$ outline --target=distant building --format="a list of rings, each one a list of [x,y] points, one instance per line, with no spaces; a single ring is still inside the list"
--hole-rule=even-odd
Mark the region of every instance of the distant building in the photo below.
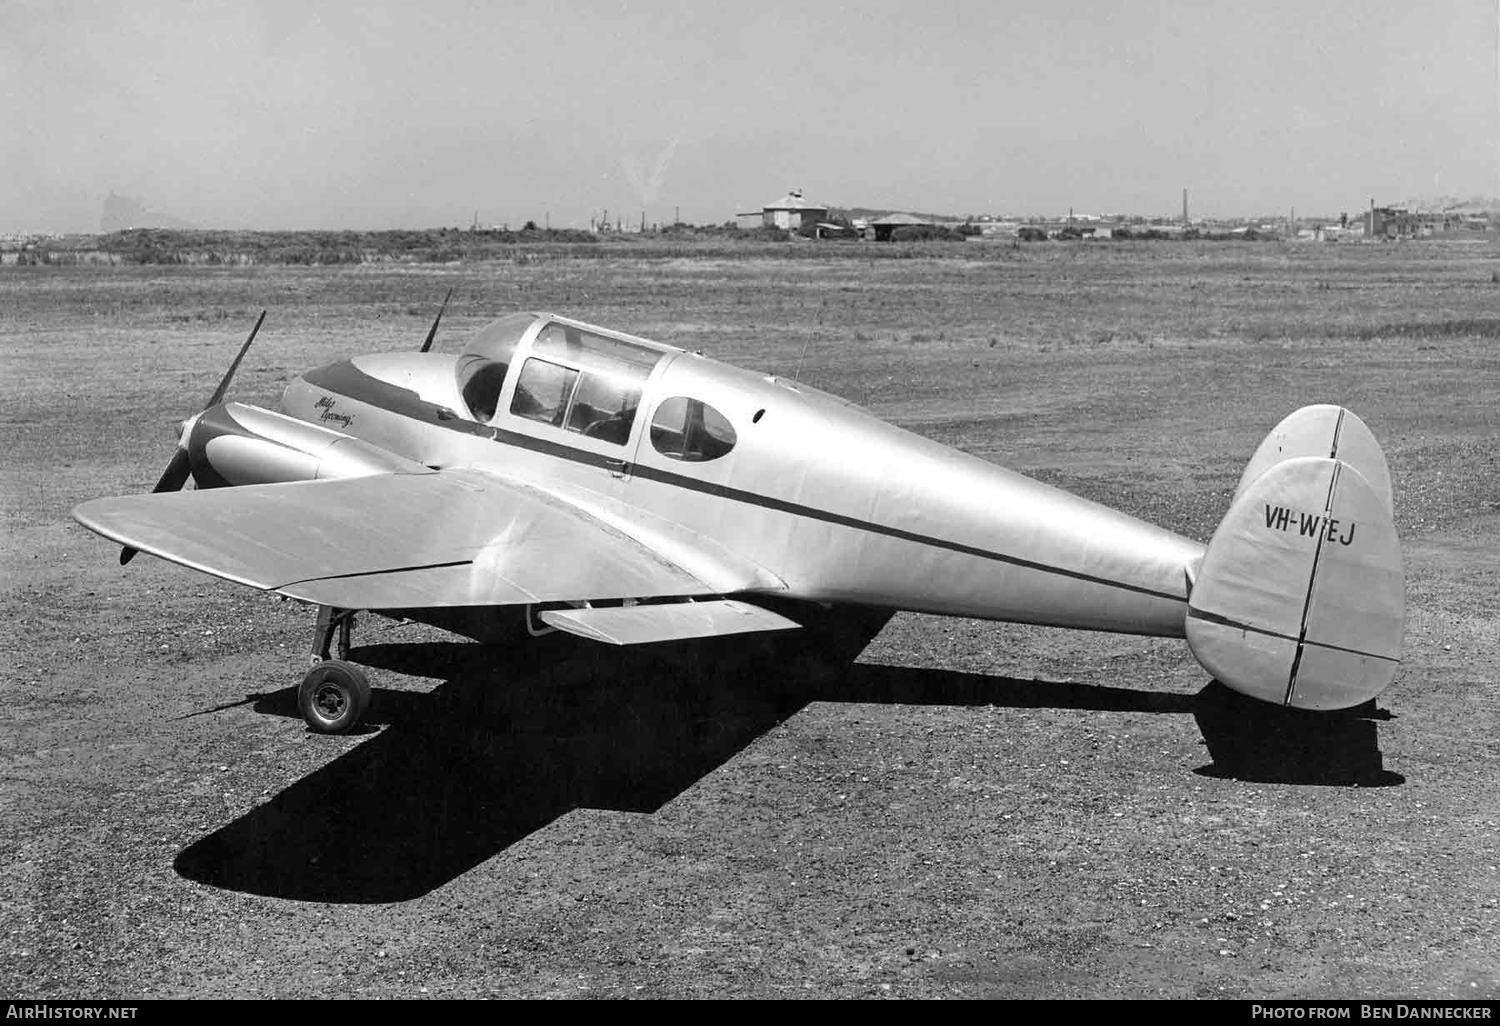
[[[1039,232],[1049,239],[1070,240],[1104,238],[1112,238],[1114,231],[1114,226],[1086,223],[1080,223],[1075,217],[1065,221],[1034,221],[1025,226],[1033,230],[1027,237],[1035,237],[1034,233]]]
[[[850,240],[862,238],[861,233],[850,225],[841,224],[834,222],[819,222],[815,229],[815,237],[819,239],[843,239]]]
[[[1416,237],[1420,232],[1420,218],[1406,209],[1374,207],[1365,216],[1365,238],[1383,240]]]
[[[981,218],[980,228],[982,238],[1016,238],[1021,224],[1014,221],[999,221],[988,218]]]
[[[1363,218],[1366,238],[1378,240],[1417,238],[1466,231],[1482,231],[1488,228],[1488,218],[1462,208],[1454,208],[1441,211],[1412,211],[1401,208],[1388,208],[1376,207],[1367,212]]]
[[[793,190],[785,196],[764,206],[757,216],[755,212],[737,214],[737,223],[742,227],[755,227],[753,219],[759,217],[759,226],[795,231],[805,226],[812,226],[828,220],[828,207],[804,200],[801,190]]]
[[[917,227],[934,226],[936,222],[904,213],[894,213],[869,221],[866,231],[873,234],[873,238],[877,241],[890,241],[894,230],[905,227]]]

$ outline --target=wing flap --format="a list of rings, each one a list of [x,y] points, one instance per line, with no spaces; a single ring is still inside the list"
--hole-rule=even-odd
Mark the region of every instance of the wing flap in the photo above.
[[[540,613],[540,618],[553,627],[589,639],[617,645],[628,645],[798,628],[800,624],[762,607],[738,600],[719,600],[624,606],[550,610]]]
[[[307,601],[352,608],[405,608],[708,595],[765,586],[764,577],[742,567],[719,565],[708,582],[645,542],[558,495],[482,471],[455,470],[273,484],[100,499],[77,506],[73,515],[84,526],[115,541],[216,576]]]

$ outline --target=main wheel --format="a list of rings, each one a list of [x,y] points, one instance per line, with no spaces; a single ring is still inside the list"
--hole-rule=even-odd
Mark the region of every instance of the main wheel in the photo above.
[[[315,732],[329,734],[346,734],[357,725],[370,704],[371,690],[367,677],[359,667],[342,660],[333,659],[320,662],[305,675],[298,692],[298,707],[309,728]]]

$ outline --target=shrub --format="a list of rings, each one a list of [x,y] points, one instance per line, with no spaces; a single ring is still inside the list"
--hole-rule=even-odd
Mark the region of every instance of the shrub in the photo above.
[[[943,227],[926,225],[907,226],[894,229],[891,234],[891,241],[896,242],[925,241],[963,241],[964,236],[955,231]]]
[[[790,231],[775,227],[764,226],[752,229],[739,230],[733,237],[739,241],[761,241],[784,242],[789,241],[791,236]]]

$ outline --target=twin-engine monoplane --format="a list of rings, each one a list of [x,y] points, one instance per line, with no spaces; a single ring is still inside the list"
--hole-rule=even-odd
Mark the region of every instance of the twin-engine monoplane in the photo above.
[[[794,381],[735,368],[702,355],[551,313],[518,313],[490,323],[455,356],[422,350],[350,357],[293,379],[275,410],[223,400],[233,366],[204,410],[184,424],[179,445],[153,494],[86,501],[73,512],[82,525],[125,546],[122,563],[137,550],[318,607],[311,667],[299,688],[299,707],[312,730],[337,734],[354,728],[371,699],[366,673],[347,659],[353,613],[361,610],[437,623],[483,638],[488,624],[521,617],[533,632],[559,630],[606,644],[631,645],[796,628],[818,607],[849,605],[1185,639],[1203,668],[1233,690],[1279,705],[1323,711],[1371,700],[1392,681],[1401,655],[1404,583],[1386,459],[1364,422],[1338,405],[1307,406],[1282,420],[1251,458],[1224,519],[1207,546],[880,421],[857,406]]]

